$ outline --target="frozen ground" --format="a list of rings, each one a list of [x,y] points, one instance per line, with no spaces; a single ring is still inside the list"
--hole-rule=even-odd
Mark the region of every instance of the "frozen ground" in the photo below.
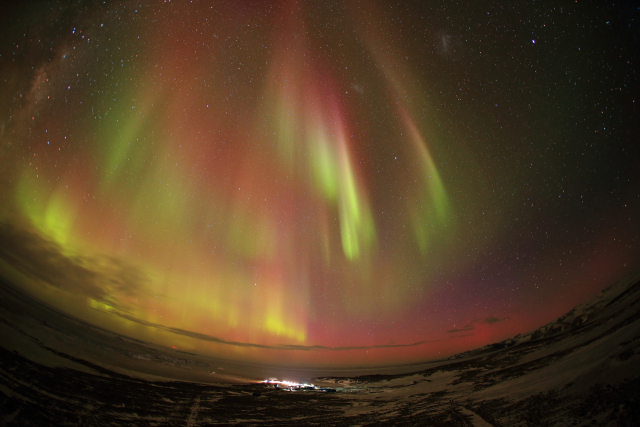
[[[10,426],[80,425],[193,426],[243,424],[258,425],[421,425],[444,426],[636,426],[640,423],[640,275],[635,275],[613,286],[589,303],[583,304],[559,319],[531,333],[464,354],[414,373],[398,375],[374,375],[351,378],[318,378],[319,382],[337,387],[336,393],[278,391],[232,375],[213,374],[218,368],[200,356],[165,352],[152,346],[73,323],[71,319],[47,317],[46,310],[34,311],[31,303],[7,286],[0,286],[0,424]],[[184,381],[169,381],[167,375]]]

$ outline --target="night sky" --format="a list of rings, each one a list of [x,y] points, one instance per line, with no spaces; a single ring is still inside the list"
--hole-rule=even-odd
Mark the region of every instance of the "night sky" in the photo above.
[[[17,2],[0,10],[0,271],[2,277],[62,311],[121,334],[183,350],[258,363],[309,366],[397,365],[441,358],[529,331],[549,322],[640,267],[640,174],[638,170],[640,126],[640,10],[630,2],[498,2],[270,1],[63,1]]]

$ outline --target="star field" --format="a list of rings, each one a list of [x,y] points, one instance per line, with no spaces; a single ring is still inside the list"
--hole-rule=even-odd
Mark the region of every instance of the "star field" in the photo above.
[[[443,357],[530,331],[560,315],[639,267],[640,182],[635,168],[638,157],[638,9],[628,5],[555,4],[499,5],[488,1],[454,5],[447,2],[346,2],[330,5],[319,2],[207,2],[171,1],[42,2],[3,7],[0,59],[0,105],[1,137],[0,209],[3,277],[64,311],[128,336],[192,351],[260,363],[343,366],[410,363]]]

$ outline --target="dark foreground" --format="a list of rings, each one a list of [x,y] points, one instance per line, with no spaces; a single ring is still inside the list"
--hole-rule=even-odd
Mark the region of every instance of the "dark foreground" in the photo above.
[[[574,394],[571,384],[563,389],[539,393],[517,402],[506,398],[478,400],[445,390],[413,394],[407,399],[388,401],[385,388],[374,387],[355,393],[292,392],[278,391],[259,385],[212,386],[183,382],[151,382],[121,375],[93,366],[97,373],[92,374],[66,368],[50,368],[36,364],[16,354],[0,349],[1,361],[2,402],[0,406],[0,415],[3,425],[30,426],[122,426],[195,426],[241,424],[282,425],[423,425],[445,426],[518,425],[536,426],[553,425],[589,425],[640,426],[640,380],[636,378],[614,385],[595,385],[584,393]],[[475,369],[470,374],[457,376],[457,381],[473,380]],[[412,384],[386,387],[391,390],[408,389],[416,386]],[[362,414],[353,408],[367,409]],[[430,382],[426,371],[424,382]]]
[[[182,381],[151,381],[127,375],[56,348],[33,335],[16,320],[16,314],[0,319],[0,331],[12,340],[13,350],[8,350],[6,341],[0,347],[0,426],[198,426],[240,424],[257,425],[376,425],[485,426],[640,426],[640,281],[635,276],[606,290],[592,302],[580,306],[556,321],[529,334],[467,353],[423,371],[402,375],[376,375],[353,378],[323,378],[318,380],[340,389],[337,393],[276,391],[261,384],[214,385]],[[41,362],[56,359],[56,363]]]

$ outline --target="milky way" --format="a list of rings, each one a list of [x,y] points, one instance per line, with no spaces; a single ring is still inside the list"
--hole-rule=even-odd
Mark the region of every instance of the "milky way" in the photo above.
[[[453,6],[446,2],[347,2],[331,5],[320,2],[174,1],[158,2],[43,2],[11,6],[2,13],[0,105],[2,172],[0,176],[2,277],[65,312],[122,334],[186,350],[259,363],[344,366],[410,363],[443,357],[533,330],[640,267],[638,149],[638,10],[630,7],[537,4],[503,6],[485,1]]]

